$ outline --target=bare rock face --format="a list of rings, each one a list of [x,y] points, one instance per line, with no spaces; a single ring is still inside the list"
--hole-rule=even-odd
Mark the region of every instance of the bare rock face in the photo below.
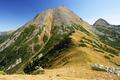
[[[41,13],[42,14],[38,14],[32,21],[29,21],[31,22],[27,24],[32,24],[30,23],[35,24],[39,27],[44,26],[45,28],[43,29],[47,32],[46,33],[50,35],[51,30],[55,28],[55,26],[68,25],[70,25],[74,23],[78,24],[83,20],[80,20],[80,17],[79,17],[71,11],[68,9],[64,7],[59,7],[55,9],[50,9],[46,11]]]
[[[38,23],[42,25],[44,22],[47,23],[46,21],[48,20],[49,21],[50,19],[53,24],[54,22],[54,25],[59,25],[64,24],[68,25],[69,24],[80,22],[80,17],[79,17],[71,11],[68,9],[64,7],[57,7],[59,8],[52,9],[46,10],[48,11],[43,12],[40,14],[39,14],[35,17],[33,22],[36,23]]]
[[[71,11],[63,7],[59,7],[59,8],[53,10],[54,26],[55,25],[59,25],[64,24],[69,25],[75,23],[79,23],[80,22],[80,18]]]

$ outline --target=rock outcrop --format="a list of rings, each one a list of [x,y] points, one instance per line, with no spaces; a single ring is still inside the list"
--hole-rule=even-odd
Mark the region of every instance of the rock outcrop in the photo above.
[[[92,69],[98,71],[102,71],[115,74],[118,76],[120,76],[120,67],[110,67],[99,64],[92,64],[91,67]]]

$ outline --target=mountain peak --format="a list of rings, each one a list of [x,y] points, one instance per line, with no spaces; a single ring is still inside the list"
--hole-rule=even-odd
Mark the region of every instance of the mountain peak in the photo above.
[[[110,26],[110,24],[105,20],[101,18],[97,20],[93,25],[94,26]]]
[[[38,25],[43,25],[48,24],[48,26],[50,22],[52,25],[58,25],[58,26],[62,24],[70,25],[71,24],[80,22],[80,17],[78,16],[73,12],[67,8],[63,6],[61,6],[59,7],[54,9],[50,9],[45,11],[40,14],[39,14],[34,18],[33,23],[36,23],[34,24],[38,23]]]
[[[64,6],[60,6],[55,9],[69,9]]]

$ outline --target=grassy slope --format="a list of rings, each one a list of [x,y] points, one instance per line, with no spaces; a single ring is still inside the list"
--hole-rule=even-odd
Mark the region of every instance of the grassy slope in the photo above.
[[[107,66],[116,67],[116,65],[110,62],[110,60],[117,59],[118,62],[120,61],[118,59],[120,59],[119,57],[114,55],[114,57],[111,57],[108,55],[112,53],[109,53],[103,50],[104,52],[105,53],[98,51],[96,51],[95,48],[88,45],[87,47],[83,47],[76,45],[72,47],[68,49],[67,49],[60,53],[61,55],[58,56],[53,63],[52,69],[48,69],[45,74],[52,75],[52,74],[55,75],[59,74],[59,75],[67,77],[83,78],[88,79],[112,79],[116,78],[117,80],[117,76],[116,76],[112,74],[101,72],[99,72],[91,70],[90,65],[90,64],[99,63],[97,64],[102,64]],[[74,38],[73,42],[75,43],[79,43],[79,40],[83,38],[80,37],[83,37],[81,33],[82,32],[77,31],[76,33],[73,33],[72,38],[74,37]],[[111,58],[109,59],[108,59],[104,56],[108,56]]]
[[[119,44],[120,40],[120,30],[119,29],[114,27],[115,28],[110,27],[112,28],[108,27],[102,26],[104,27],[100,26],[96,26],[96,29],[105,35],[102,35],[98,34],[101,41],[104,42],[104,43],[109,45],[119,50],[120,50],[120,42]]]
[[[110,66],[115,66],[114,64],[109,61],[112,60],[115,58],[119,58],[118,56],[114,55],[114,57],[112,57],[109,55],[113,52],[110,53],[104,50],[95,47],[87,42],[85,45],[87,46],[84,47],[80,45],[78,44],[80,44],[80,40],[82,40],[84,36],[88,37],[89,40],[95,40],[91,38],[93,37],[89,37],[86,35],[84,34],[83,36],[82,33],[80,31],[76,31],[76,32],[72,34],[71,39],[72,37],[73,44],[76,44],[70,48],[67,49],[60,53],[61,54],[63,54],[59,56],[61,56],[61,59],[58,55],[58,60],[57,58],[54,64],[54,66],[66,65],[70,64],[72,67],[75,63],[75,65],[86,65],[86,67],[90,65],[88,64],[94,63],[105,64],[103,65]],[[111,59],[109,59],[104,56],[107,56]],[[62,64],[65,63],[64,61],[67,61],[66,64]],[[107,47],[111,49],[113,48],[109,47]],[[105,46],[103,43],[102,46]],[[63,63],[61,62],[62,60],[63,59]],[[98,43],[99,45],[101,44],[99,43]],[[61,60],[59,60],[60,58]],[[100,50],[102,51],[99,51]]]

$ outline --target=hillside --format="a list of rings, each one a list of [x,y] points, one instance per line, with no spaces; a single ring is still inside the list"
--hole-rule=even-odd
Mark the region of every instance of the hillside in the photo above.
[[[99,36],[100,40],[106,44],[111,46],[119,50],[120,50],[120,42],[119,44],[120,40],[120,29],[119,25],[112,25],[108,23],[108,22],[103,19],[100,19],[96,21],[93,26],[94,26],[95,30],[95,33]]]
[[[96,34],[92,32],[92,26],[91,26],[86,22],[78,16],[68,9],[64,7],[59,7],[55,9],[50,9],[37,15],[36,17],[11,34],[9,38],[0,45],[0,66],[2,70],[9,74],[17,73],[22,74],[33,74],[40,67],[44,68],[46,72],[45,75],[51,74],[55,75],[59,74],[65,77],[68,77],[81,78],[85,77],[85,74],[92,74],[87,76],[89,77],[87,78],[96,78],[95,74],[101,74],[97,78],[101,79],[102,78],[108,79],[112,78],[116,78],[118,76],[114,75],[105,73],[106,74],[104,77],[104,73],[95,71],[92,70],[90,65],[93,64],[98,63],[96,64],[101,64],[112,67],[116,67],[118,66],[114,63],[120,64],[120,59],[119,55],[120,51],[106,44],[101,42]],[[82,72],[83,74],[80,73]]]

